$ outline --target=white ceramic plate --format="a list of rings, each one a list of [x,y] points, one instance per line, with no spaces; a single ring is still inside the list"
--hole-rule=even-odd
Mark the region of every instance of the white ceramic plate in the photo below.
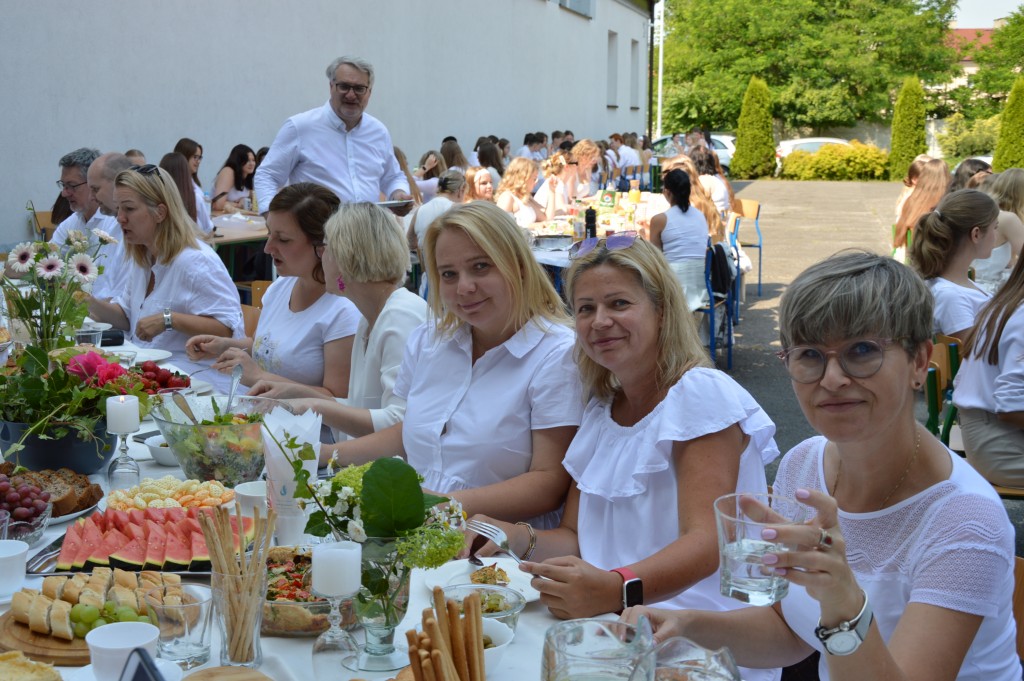
[[[48,526],[51,527],[65,524],[77,518],[91,513],[97,509],[98,504],[97,504],[80,511],[51,519]]]
[[[153,661],[163,677],[167,681],[180,681],[183,677],[184,673],[178,665],[171,661],[160,658],[157,658]],[[72,678],[76,681],[98,681],[91,664],[80,669]]]
[[[112,328],[112,324],[108,323],[98,322],[92,320],[87,317],[83,323],[83,327],[89,327],[95,330],[105,331]]]
[[[459,560],[450,562],[436,569],[424,572],[424,584],[431,592],[435,586],[446,586],[471,583],[470,574],[481,568],[471,564],[466,560]],[[541,594],[530,585],[531,576],[519,570],[517,563],[512,558],[498,556],[480,558],[486,567],[495,563],[506,572],[510,580],[508,587],[522,594],[528,602],[539,600]]]
[[[213,390],[213,385],[209,382],[197,379],[191,379],[191,388],[194,393],[198,395],[210,394]]]
[[[135,364],[139,365],[147,361],[161,362],[171,357],[172,353],[170,351],[163,349],[139,349],[136,355]]]

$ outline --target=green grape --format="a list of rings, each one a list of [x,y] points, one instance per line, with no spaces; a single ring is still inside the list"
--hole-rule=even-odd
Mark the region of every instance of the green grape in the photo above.
[[[100,610],[95,605],[80,604],[72,607],[72,613],[74,612],[74,608],[81,606],[81,609],[79,615],[79,621],[85,624],[90,625],[100,617]]]
[[[86,635],[90,630],[90,625],[86,624],[82,622],[75,622],[73,625],[73,632],[75,637],[84,639]]]
[[[120,622],[126,622],[137,621],[138,617],[138,613],[132,608],[128,606],[122,606],[117,608],[116,613],[116,620]]]
[[[103,626],[109,623],[107,619],[101,617],[98,618],[92,623],[90,628],[93,629]]]
[[[86,606],[80,603],[78,603],[72,606],[69,617],[72,623],[77,623],[81,621],[81,615],[82,611]]]
[[[146,623],[153,624],[153,623],[150,617],[146,615],[139,615],[138,617],[138,621]]]
[[[117,606],[115,602],[111,600],[107,600],[103,607],[104,616],[108,615],[112,616],[116,612]]]

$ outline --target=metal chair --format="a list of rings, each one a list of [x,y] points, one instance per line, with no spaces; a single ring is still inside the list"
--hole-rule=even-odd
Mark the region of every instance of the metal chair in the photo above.
[[[725,293],[715,291],[712,280],[712,274],[716,257],[724,257],[724,250],[722,256],[716,255],[716,249],[725,248],[720,244],[712,247],[709,238],[705,261],[705,285],[709,302],[704,306],[694,311],[705,315],[708,320],[709,333],[708,346],[712,362],[716,361],[718,345],[717,338],[720,323],[724,323],[725,331],[724,336],[727,368],[732,369],[733,331],[731,308],[733,293],[733,287],[729,287]],[[720,313],[725,317],[717,317]]]
[[[760,205],[759,201],[751,199],[738,199],[737,201],[740,205],[739,215],[743,218],[753,220],[754,227],[756,232],[757,238],[756,242],[741,242],[740,245],[744,248],[758,249],[758,272],[757,295],[762,297],[762,272],[763,250],[763,236],[759,225]]]
[[[740,323],[740,310],[742,297],[743,275],[741,269],[739,253],[739,233],[741,218],[739,214],[729,210],[723,219],[725,223],[726,236],[734,257],[735,267],[732,296],[733,300],[731,311],[734,325]]]

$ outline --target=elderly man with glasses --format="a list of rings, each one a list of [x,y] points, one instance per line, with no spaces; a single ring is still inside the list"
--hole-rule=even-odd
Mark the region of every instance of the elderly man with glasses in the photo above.
[[[254,186],[259,206],[267,207],[282,187],[299,182],[313,182],[331,189],[345,202],[378,201],[381,195],[391,200],[411,200],[408,183],[394,156],[392,140],[386,127],[379,120],[364,112],[372,92],[374,74],[372,65],[356,57],[338,57],[326,68],[329,81],[329,100],[325,105],[290,117],[279,131],[266,157],[255,173]],[[411,208],[410,204],[394,211],[403,214]]]

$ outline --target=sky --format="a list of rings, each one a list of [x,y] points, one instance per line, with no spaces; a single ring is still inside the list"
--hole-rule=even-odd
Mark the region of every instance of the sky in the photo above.
[[[1024,3],[1019,0],[959,0],[956,16],[959,28],[991,28],[995,19],[1007,16]]]

